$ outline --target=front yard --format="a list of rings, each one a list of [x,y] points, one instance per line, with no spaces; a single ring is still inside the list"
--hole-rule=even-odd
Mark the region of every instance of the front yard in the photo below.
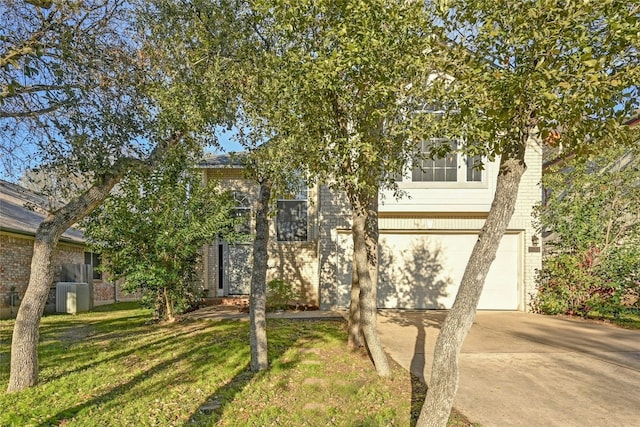
[[[40,349],[41,385],[19,393],[5,394],[9,369],[9,349],[12,321],[0,321],[0,425],[131,426],[221,425],[226,426],[264,425],[355,426],[411,425],[417,415],[424,396],[424,385],[412,380],[407,372],[395,365],[393,379],[379,379],[365,354],[348,352],[345,345],[346,335],[344,323],[337,321],[316,321],[268,320],[269,356],[272,367],[269,371],[255,375],[248,371],[249,355],[248,323],[237,321],[187,321],[170,324],[150,324],[150,311],[138,308],[133,304],[117,304],[92,313],[77,315],[56,315],[43,318]],[[450,425],[467,426],[468,422],[460,414],[455,414]]]

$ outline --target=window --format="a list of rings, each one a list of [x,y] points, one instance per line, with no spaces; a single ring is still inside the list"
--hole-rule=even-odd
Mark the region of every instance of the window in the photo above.
[[[423,159],[417,160],[417,164],[413,166],[412,177],[413,182],[457,182],[458,158],[456,151],[452,151],[442,158],[430,159]],[[421,145],[421,153],[428,154],[430,149],[433,144],[431,141],[423,141]],[[451,142],[452,150],[455,150],[455,142]]]
[[[243,220],[241,224],[236,227],[236,232],[243,234],[251,234],[251,203],[248,195],[239,191],[235,191],[232,195],[236,203],[236,207],[234,209],[234,216],[237,218],[242,218]]]
[[[85,264],[92,266],[93,272],[93,279],[98,280],[102,280],[102,274],[99,268],[101,265],[101,258],[100,254],[89,252],[84,253]]]
[[[277,241],[285,242],[298,241],[308,241],[308,207],[307,192],[304,191],[294,196],[292,199],[281,199],[277,201],[276,231]]]
[[[451,141],[451,151],[442,157],[436,158],[432,160],[428,158],[416,160],[413,167],[411,177],[411,182],[432,182],[461,183],[482,182],[482,170],[477,167],[482,165],[482,160],[480,156],[469,157],[465,157],[457,151],[458,145],[457,141]],[[442,140],[434,141],[423,141],[421,145],[421,153],[425,154],[429,154],[431,147],[435,144],[442,144],[447,142]]]
[[[483,164],[481,156],[474,156],[472,157],[466,157],[466,174],[467,172],[466,181],[469,182],[482,182],[482,168],[481,168]]]

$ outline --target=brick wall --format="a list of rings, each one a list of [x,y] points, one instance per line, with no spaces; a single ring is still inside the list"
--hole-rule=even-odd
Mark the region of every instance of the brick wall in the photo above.
[[[33,249],[33,237],[2,232],[0,236],[0,318],[6,318],[12,315],[8,299],[13,286],[21,299],[29,282],[31,260]],[[71,263],[84,263],[84,246],[64,243],[59,243],[53,255],[52,261],[54,268],[54,282],[59,280],[62,264]],[[48,297],[48,305],[55,301],[55,293],[53,290]],[[13,316],[16,309],[14,307]]]
[[[116,281],[115,286],[113,281],[105,280],[94,280],[93,286],[94,292],[94,306],[109,304],[116,302],[129,301],[138,301],[141,297],[140,293],[136,292],[132,293],[126,293],[122,291],[121,286],[123,279]]]
[[[351,227],[351,210],[346,197],[324,186],[319,186],[316,191],[310,193],[310,242],[269,242],[269,278],[283,278],[298,287],[309,303],[319,304],[324,310],[336,305],[339,291],[350,288],[350,283],[338,283],[347,276],[340,274],[338,263],[338,246],[340,232],[348,232]],[[521,249],[518,281],[519,309],[528,311],[531,296],[535,291],[535,275],[541,264],[541,255],[538,248],[532,246],[532,238],[536,233],[532,223],[532,209],[541,199],[540,183],[542,170],[541,161],[541,147],[538,141],[531,140],[525,159],[528,166],[521,183],[514,214],[508,228],[510,234],[518,235]],[[380,216],[380,229],[393,230],[441,230],[445,232],[463,231],[475,232],[482,228],[487,212],[444,212],[435,210],[428,212],[382,212]],[[205,180],[215,178],[226,188],[241,190],[255,197],[257,193],[257,186],[242,178],[242,172],[238,169],[224,169],[219,171],[208,170],[205,174]],[[214,296],[217,288],[218,274],[217,242],[205,249],[204,266],[206,272],[204,279],[210,296]],[[275,235],[272,227],[271,236]]]
[[[541,183],[542,175],[542,146],[539,140],[531,140],[527,149],[525,160],[527,168],[520,184],[515,211],[508,228],[523,231],[523,243],[524,249],[522,270],[523,278],[522,307],[523,311],[531,311],[530,302],[536,291],[535,277],[542,264],[542,255],[540,249],[542,238],[537,233],[532,220],[532,210],[541,201],[542,193]],[[538,236],[538,246],[532,246],[532,236]]]
[[[274,220],[270,220],[270,240],[268,246],[269,258],[268,262],[267,281],[274,279],[283,279],[292,285],[300,294],[300,304],[319,305],[318,284],[318,247],[317,192],[312,188],[309,192],[309,206],[308,216],[309,224],[309,242],[277,242],[275,238],[275,225]],[[252,201],[258,197],[258,185],[245,178],[241,169],[227,168],[218,170],[206,170],[204,174],[204,182],[214,179],[218,180],[222,188],[239,191],[249,196]],[[201,264],[203,271],[202,277],[207,296],[212,297],[217,296],[218,282],[218,242],[213,242],[203,248],[203,258]]]

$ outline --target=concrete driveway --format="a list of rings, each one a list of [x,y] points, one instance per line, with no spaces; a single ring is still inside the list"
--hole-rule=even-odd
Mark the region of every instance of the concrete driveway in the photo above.
[[[473,422],[486,426],[640,426],[640,331],[626,330],[603,324],[516,312],[494,312],[480,311],[465,342],[460,359],[460,382],[454,405]],[[381,311],[378,318],[379,332],[383,345],[392,358],[415,374],[429,380],[434,344],[445,312],[431,311]]]

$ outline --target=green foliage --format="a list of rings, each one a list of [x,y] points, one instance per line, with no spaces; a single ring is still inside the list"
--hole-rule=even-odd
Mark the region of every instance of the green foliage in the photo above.
[[[0,141],[1,163],[10,173],[15,166],[34,166],[56,169],[62,181],[53,186],[56,191],[68,181],[94,178],[110,171],[117,160],[123,157],[144,158],[155,141],[152,123],[157,110],[145,91],[149,70],[136,42],[136,32],[131,12],[134,6],[127,0],[99,2],[85,0],[48,2],[51,7],[44,9],[29,5],[22,1],[0,1],[0,15],[4,17],[0,42]]]
[[[595,309],[601,314],[615,313],[634,304],[638,306],[638,296],[640,292],[640,198],[640,150],[611,144],[587,162],[573,160],[562,170],[549,173],[542,180],[549,195],[545,205],[539,206],[536,212],[541,227],[552,233],[549,245],[549,252],[538,278],[538,293],[533,301],[534,310],[552,314],[564,313],[585,316]]]
[[[255,420],[257,425],[306,425],[315,426],[410,425],[412,393],[424,393],[425,385],[418,381],[412,386],[407,372],[397,367],[392,380],[381,379],[368,369],[369,359],[344,347],[346,336],[344,322],[319,320],[311,322],[268,320],[270,344],[269,353],[272,369],[262,374],[254,375],[246,369],[250,356],[246,338],[249,327],[247,322],[229,321],[187,321],[168,324],[150,324],[151,312],[126,304],[100,307],[101,312],[43,317],[40,336],[41,380],[37,386],[17,393],[0,393],[0,426],[48,425],[93,426],[97,424],[125,426],[168,426],[173,425],[214,426],[239,426],[254,425],[247,420]],[[9,342],[14,321],[4,319],[0,324],[0,342]],[[0,388],[6,388],[8,377],[8,363],[0,363]],[[1,346],[0,360],[8,360],[8,347]]]
[[[391,175],[400,170],[414,151],[415,140],[424,135],[424,129],[412,126],[411,116],[407,114],[416,99],[424,96],[423,86],[418,84],[433,68],[426,53],[430,40],[426,16],[419,2],[377,0],[365,2],[302,1],[257,1],[248,2],[253,26],[247,25],[254,49],[246,51],[253,59],[241,91],[247,127],[261,137],[277,136],[288,149],[291,161],[328,183],[357,197],[367,198],[377,194],[380,184],[394,186]]]
[[[546,259],[544,267],[539,273],[538,279],[539,281],[538,292],[532,304],[535,311],[547,314],[567,314],[585,316],[593,309],[607,310],[609,305],[614,305],[618,298],[610,298],[618,294],[616,287],[604,284],[597,271],[592,269],[589,262],[593,259],[585,255],[582,261],[574,255],[560,254]]]
[[[241,219],[233,216],[234,202],[230,195],[217,190],[212,183],[206,187],[202,186],[200,174],[186,169],[185,159],[174,159],[174,163],[168,163],[156,171],[149,174],[130,174],[111,198],[86,221],[86,231],[97,250],[103,253],[104,270],[114,279],[122,277],[126,279],[122,289],[132,291],[143,290],[143,301],[155,307],[163,317],[172,317],[174,312],[182,312],[198,303],[202,295],[196,272],[196,268],[202,246],[211,242],[220,235],[231,241],[239,237],[233,229]]]
[[[289,304],[296,302],[299,298],[299,293],[293,288],[291,284],[281,279],[273,279],[267,283],[267,311],[283,310],[287,309]]]
[[[559,131],[563,147],[571,151],[590,152],[593,144],[604,139],[628,140],[628,131],[621,124],[639,107],[638,86],[640,71],[637,47],[640,43],[640,11],[638,4],[614,0],[557,2],[553,0],[451,0],[431,4],[435,16],[442,20],[440,38],[449,42],[434,45],[433,53],[440,62],[439,69],[455,79],[451,84],[440,87],[443,105],[455,105],[445,115],[442,124],[443,135],[473,141],[485,141],[473,149],[490,157],[505,152],[511,145],[524,143],[531,133],[536,133],[544,140],[555,131]]]

